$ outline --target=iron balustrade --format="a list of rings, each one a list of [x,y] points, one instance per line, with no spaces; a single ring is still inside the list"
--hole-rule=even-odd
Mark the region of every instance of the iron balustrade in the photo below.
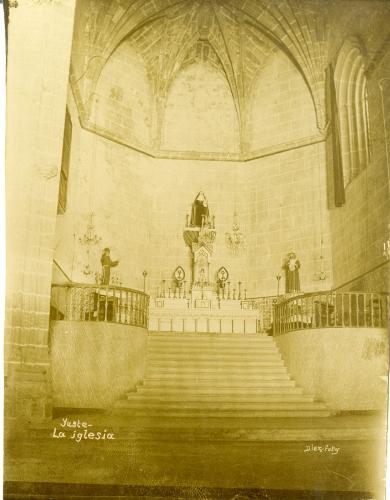
[[[117,323],[147,328],[148,324],[149,308],[149,296],[140,291],[120,286],[113,286],[93,285],[76,283],[52,284],[50,320],[56,320],[79,321],[99,321]]]
[[[257,332],[265,332],[269,333],[272,331],[273,317],[273,307],[276,301],[277,297],[275,296],[266,296],[262,297],[258,297],[243,299],[241,303],[243,309],[259,310],[259,318],[257,321]]]
[[[351,292],[340,293],[329,291],[294,296],[289,298],[280,299],[274,304],[273,317],[273,334],[278,335],[296,330],[326,328],[344,328],[348,327],[371,328],[384,328],[388,327],[389,307],[389,294],[385,293]]]

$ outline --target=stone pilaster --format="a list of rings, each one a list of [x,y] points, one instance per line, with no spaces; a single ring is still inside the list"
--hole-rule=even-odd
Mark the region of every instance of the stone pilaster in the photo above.
[[[5,416],[13,417],[43,418],[47,412],[47,404],[49,400],[49,344],[48,340],[51,274],[64,123],[68,85],[69,62],[71,49],[75,0],[48,1],[20,0],[10,5],[8,32],[6,151],[7,235],[7,265],[5,335]]]

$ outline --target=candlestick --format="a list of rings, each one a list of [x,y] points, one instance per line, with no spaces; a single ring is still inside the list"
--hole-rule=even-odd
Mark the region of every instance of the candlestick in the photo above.
[[[144,279],[143,282],[143,291],[145,294],[146,284],[146,280],[147,274],[148,274],[146,270],[144,270],[142,274]]]
[[[280,292],[280,285],[281,275],[278,274],[276,277],[277,281],[277,296],[279,296]]]

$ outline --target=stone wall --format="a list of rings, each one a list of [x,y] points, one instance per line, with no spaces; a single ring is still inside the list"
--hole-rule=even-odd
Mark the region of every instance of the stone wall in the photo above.
[[[76,121],[73,134],[78,136],[72,147],[72,158],[69,177],[69,194],[66,214],[58,216],[57,237],[55,258],[73,281],[93,282],[93,276],[85,276],[82,272],[87,261],[86,246],[78,242],[86,230],[89,212],[95,212],[96,233],[103,238],[98,245],[91,247],[90,264],[95,271],[100,270],[100,251],[105,246],[111,247],[113,258],[120,258],[120,266],[112,271],[120,276],[124,286],[143,288],[142,271],[148,270],[147,289],[153,296],[163,280],[171,281],[175,267],[180,265],[186,270],[187,281],[191,281],[191,255],[183,240],[183,232],[192,203],[199,191],[204,191],[208,200],[211,214],[215,216],[217,233],[210,272],[213,281],[219,267],[224,266],[229,270],[231,282],[241,281],[249,296],[276,294],[276,274],[283,274],[280,263],[288,251],[296,251],[301,261],[302,290],[309,291],[330,287],[331,265],[329,250],[329,234],[324,187],[322,183],[324,154],[322,144],[314,145],[246,163],[214,161],[153,159],[79,129]],[[233,218],[235,212],[247,243],[237,255],[226,245],[226,233],[232,234]],[[314,278],[320,267],[321,233],[323,238],[323,251],[325,267],[329,272],[327,281],[320,282]]]
[[[257,75],[249,96],[247,108],[249,116],[247,125],[248,143],[248,149],[252,151],[308,137],[317,133],[315,109],[310,92],[300,73],[286,55],[281,51],[274,51],[267,61],[266,65]]]
[[[356,291],[360,291],[364,290],[372,292],[385,293],[389,291],[389,262],[387,261],[370,270],[366,273],[360,274],[355,278],[336,287],[336,290],[340,292]]]
[[[222,266],[228,268],[231,282],[241,281],[249,296],[276,294],[276,274],[281,273],[282,258],[290,251],[296,251],[301,261],[302,289],[306,291],[317,290],[330,285],[331,267],[329,252],[329,233],[325,202],[324,179],[324,149],[322,144],[314,144],[246,162],[200,160],[198,154],[193,152],[190,158],[157,159],[82,129],[79,124],[77,109],[71,92],[68,98],[68,108],[72,117],[73,129],[67,211],[58,218],[55,258],[73,281],[93,282],[93,275],[85,276],[82,271],[87,263],[87,247],[79,242],[86,230],[89,216],[93,212],[97,235],[102,238],[98,245],[91,245],[89,263],[94,272],[100,270],[100,250],[107,245],[111,248],[113,258],[120,258],[120,265],[114,271],[126,286],[140,289],[143,285],[142,271],[148,271],[147,290],[154,295],[164,279],[170,282],[174,270],[179,264],[186,270],[187,281],[191,281],[191,255],[183,240],[183,232],[192,203],[199,191],[204,191],[209,201],[211,214],[215,215],[217,235],[211,267],[211,280],[215,280],[216,271]],[[283,109],[275,110],[274,141],[297,138],[315,129],[315,115],[308,91],[304,89],[306,102],[311,108],[311,114],[301,113],[296,119],[302,123],[310,123],[294,136],[289,132],[295,128],[294,121],[287,126],[283,119]],[[237,255],[226,244],[226,234],[232,234],[233,217],[235,213],[247,243]],[[319,271],[321,250],[321,234],[323,239],[323,251],[325,266],[329,272],[327,282],[317,282],[314,274]],[[274,99],[280,96],[277,88]]]
[[[147,331],[143,329],[126,325],[86,322],[52,321],[50,328],[50,345],[51,381],[53,392],[53,406],[57,407],[80,408],[108,408],[118,399],[124,396],[127,391],[134,390],[137,383],[143,380],[145,368]]]
[[[301,331],[297,331],[275,337],[276,342],[290,374],[304,391],[325,402],[331,410],[341,411],[376,410],[386,410],[387,404],[388,344],[386,330],[382,329],[368,329],[345,328],[341,329],[324,329]]]
[[[260,295],[275,295],[277,291],[276,274],[282,275],[280,292],[284,292],[284,273],[282,269],[282,262],[287,253],[295,251],[301,263],[300,275],[302,292],[331,288],[331,258],[328,214],[326,208],[326,198],[324,144],[320,143],[254,161],[248,165],[247,176],[243,193],[246,229],[248,236],[248,269],[250,269],[250,281],[247,287]],[[318,280],[317,274],[320,270],[321,238],[324,261],[324,268],[328,273],[325,281]]]
[[[153,101],[151,85],[148,76],[144,60],[129,41],[124,41],[117,49],[104,67],[91,100],[91,119],[94,123],[110,133],[113,138],[129,142],[130,144],[151,146],[151,138]]]
[[[143,155],[104,138],[83,130],[79,125],[77,112],[71,95],[69,94],[68,103],[73,125],[73,136],[69,176],[67,208],[64,215],[58,215],[55,252],[54,257],[72,280],[78,282],[94,283],[94,275],[85,275],[83,271],[88,263],[88,246],[80,242],[87,230],[90,214],[94,213],[95,234],[102,239],[96,244],[90,245],[89,263],[93,272],[101,272],[100,258],[103,247],[110,247],[112,260],[120,259],[119,267],[112,269],[112,275],[118,277],[125,286],[142,289],[143,283],[142,271],[149,267],[150,217],[150,205],[148,175],[148,158]]]
[[[388,34],[386,40],[389,6],[384,2],[376,2],[376,9],[366,2],[361,2],[354,15],[350,17],[350,3],[340,1],[332,29],[329,57],[335,63],[342,41],[350,36],[356,36],[360,41],[364,57],[367,79],[370,151],[369,165],[347,186],[345,194],[346,202],[342,208],[333,208],[331,199],[330,212],[334,281],[334,286],[338,287],[352,280],[357,281],[360,277],[365,276],[361,283],[367,290],[384,291],[389,285],[382,285],[388,282],[388,266],[377,267],[384,263],[383,243],[389,236],[388,226],[390,206],[389,175],[390,169],[388,147],[390,135],[390,83],[388,77],[390,69],[390,57],[388,49]],[[371,278],[367,277],[372,269],[374,274]]]

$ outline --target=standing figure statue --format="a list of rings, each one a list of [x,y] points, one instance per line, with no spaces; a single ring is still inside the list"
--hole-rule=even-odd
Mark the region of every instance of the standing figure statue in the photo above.
[[[203,191],[200,191],[196,197],[192,205],[192,209],[190,225],[192,227],[202,227],[203,225],[207,225],[209,217],[209,212],[208,203]]]
[[[292,252],[287,254],[283,267],[285,271],[286,275],[286,293],[294,293],[300,291],[300,281],[299,276],[300,262],[297,258],[296,253]]]
[[[108,286],[110,283],[110,271],[111,267],[114,267],[118,265],[119,261],[112,261],[110,257],[110,248],[104,248],[101,258],[102,270],[102,284]]]

